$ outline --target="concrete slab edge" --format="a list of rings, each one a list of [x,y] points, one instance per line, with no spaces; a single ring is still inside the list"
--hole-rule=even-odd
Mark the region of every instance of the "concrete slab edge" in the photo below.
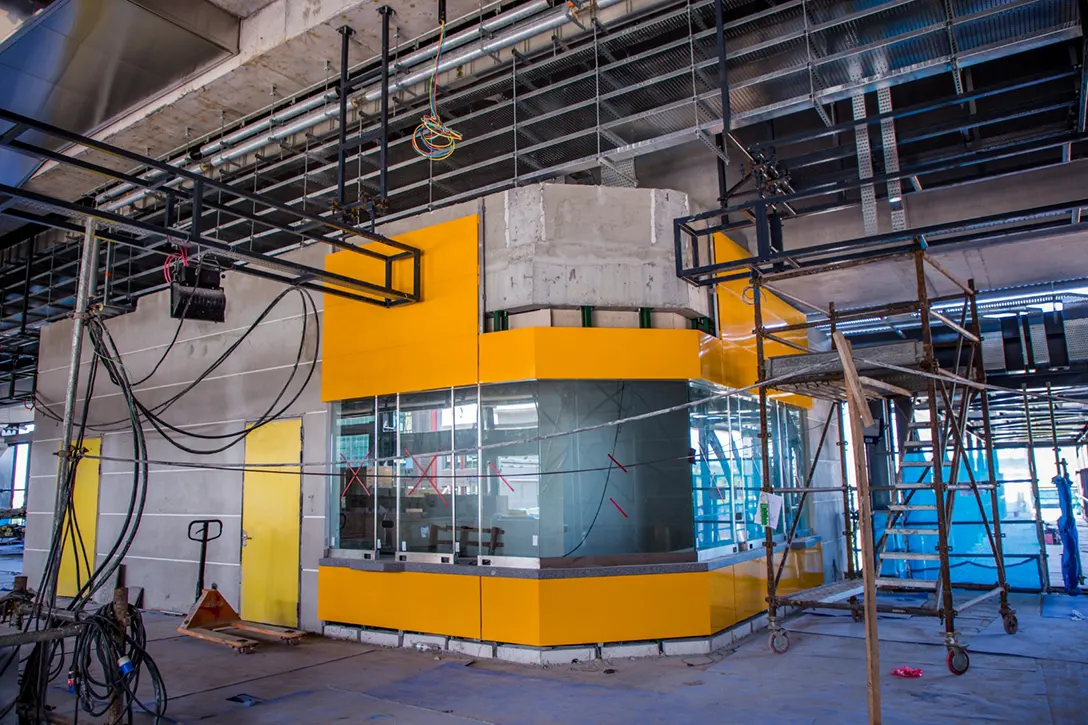
[[[610,659],[705,655],[727,648],[744,639],[767,630],[767,614],[762,613],[707,637],[681,638],[648,641],[549,647],[538,647],[458,638],[439,635],[404,632],[327,623],[323,625],[322,634],[328,638],[394,648],[407,648],[427,652],[449,652],[477,659],[496,659],[528,665],[545,666]],[[783,618],[793,613],[790,609],[782,614]]]

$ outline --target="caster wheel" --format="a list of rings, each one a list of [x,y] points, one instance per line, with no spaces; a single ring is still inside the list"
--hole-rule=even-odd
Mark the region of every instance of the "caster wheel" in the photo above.
[[[776,654],[783,654],[788,651],[790,644],[788,634],[784,631],[779,631],[771,634],[769,638],[769,645],[771,650]]]
[[[1017,633],[1018,629],[1018,620],[1015,614],[1010,614],[1003,617],[1003,624],[1005,632],[1009,635],[1013,635]]]
[[[949,670],[952,674],[959,676],[965,674],[969,668],[970,663],[968,653],[964,650],[958,649],[948,651],[946,662]]]

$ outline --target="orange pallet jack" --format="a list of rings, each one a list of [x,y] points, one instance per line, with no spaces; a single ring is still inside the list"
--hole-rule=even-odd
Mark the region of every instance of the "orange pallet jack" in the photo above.
[[[222,533],[222,522],[216,519],[190,521],[188,539],[201,543],[197,589],[197,600],[177,629],[178,633],[207,641],[230,646],[240,653],[250,653],[261,641],[229,633],[230,630],[258,634],[292,645],[297,643],[306,633],[300,630],[242,620],[237,612],[218,591],[214,583],[210,589],[204,589],[204,577],[207,543],[220,537]],[[217,527],[214,535],[210,535],[213,527]]]

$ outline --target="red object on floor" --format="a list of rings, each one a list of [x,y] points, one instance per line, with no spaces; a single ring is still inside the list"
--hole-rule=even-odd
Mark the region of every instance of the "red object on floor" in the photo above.
[[[894,668],[890,673],[894,676],[904,678],[921,678],[923,675],[924,669],[918,669],[905,666]]]

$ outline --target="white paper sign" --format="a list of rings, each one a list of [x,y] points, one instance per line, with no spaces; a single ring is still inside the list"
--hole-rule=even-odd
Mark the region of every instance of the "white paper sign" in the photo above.
[[[759,523],[763,526],[768,526],[773,529],[777,528],[781,514],[784,500],[783,496],[771,493],[761,493],[759,501]]]

